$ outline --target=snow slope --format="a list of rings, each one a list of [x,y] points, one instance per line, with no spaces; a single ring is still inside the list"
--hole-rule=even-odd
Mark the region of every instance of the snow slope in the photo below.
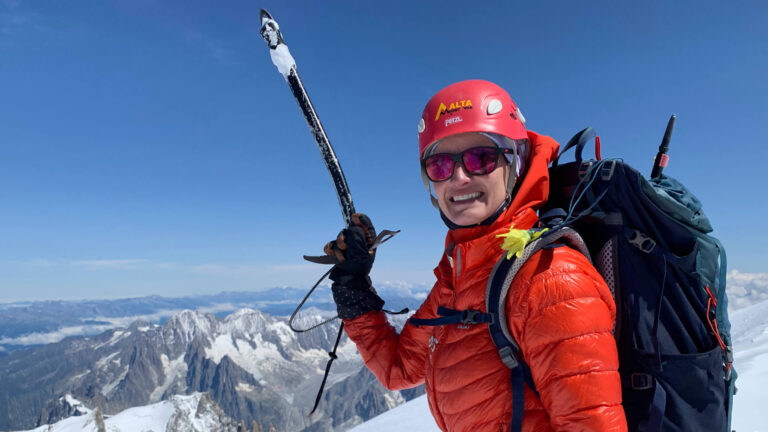
[[[440,432],[440,431],[430,413],[426,396],[426,394],[412,400],[349,430],[349,432],[401,432],[405,430],[423,432]]]
[[[768,301],[764,301],[732,313],[731,319],[736,371],[739,375],[736,382],[737,392],[734,398],[734,408],[732,424],[732,429],[741,432],[768,431],[768,418],[764,415],[765,402],[768,397]]]
[[[730,312],[736,368],[739,375],[736,383],[738,391],[734,399],[734,406],[732,422],[732,429],[738,432],[768,432],[768,419],[763,412],[768,394],[768,301],[761,301],[750,306]],[[374,418],[350,430],[350,432],[401,432],[405,430],[424,432],[439,432],[428,408],[426,396],[422,396]]]
[[[169,400],[146,406],[131,408],[110,417],[103,416],[98,410],[92,410],[85,408],[83,415],[69,417],[51,425],[45,425],[26,432],[96,432],[103,430],[110,432],[134,432],[139,431],[170,432],[207,432],[236,430],[236,425],[233,420],[223,415],[218,408],[213,407],[210,401],[203,393],[197,393],[187,396],[175,396]],[[73,400],[74,404],[81,405],[78,401]]]

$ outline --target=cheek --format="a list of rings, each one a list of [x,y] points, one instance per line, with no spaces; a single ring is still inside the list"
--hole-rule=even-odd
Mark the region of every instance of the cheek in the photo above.
[[[446,187],[446,182],[441,182],[437,183],[432,183],[432,187],[434,192],[434,194],[438,201],[438,203],[442,205],[444,201],[444,195]]]
[[[489,190],[492,190],[494,195],[501,195],[502,197],[506,196],[506,191],[507,181],[509,173],[509,167],[505,165],[504,169],[495,171],[488,176],[490,181],[488,186]]]

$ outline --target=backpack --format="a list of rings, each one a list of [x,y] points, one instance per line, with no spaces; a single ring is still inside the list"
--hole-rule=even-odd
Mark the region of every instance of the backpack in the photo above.
[[[567,245],[583,253],[595,266],[611,290],[617,307],[617,318],[614,333],[617,343],[624,409],[630,431],[729,431],[736,374],[732,366],[733,358],[725,289],[726,255],[721,243],[709,234],[712,228],[697,198],[675,179],[662,175],[650,180],[619,159],[599,159],[599,139],[590,127],[573,136],[550,168],[550,198],[540,212],[540,222],[549,229],[526,246],[519,258],[508,260],[505,253],[498,261],[489,279],[486,298],[487,314],[462,315],[463,319],[475,322],[487,322],[502,361],[510,368],[514,399],[511,431],[520,431],[523,410],[523,382],[536,391],[530,371],[518,354],[519,348],[509,331],[504,312],[507,293],[516,274],[529,257],[543,248]],[[596,160],[581,160],[582,149],[594,138],[596,142]],[[574,146],[576,150],[576,161],[558,165],[560,156]]]

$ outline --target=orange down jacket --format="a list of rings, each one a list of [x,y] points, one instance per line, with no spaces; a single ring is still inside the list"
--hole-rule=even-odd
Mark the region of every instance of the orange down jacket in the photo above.
[[[538,252],[524,265],[512,283],[506,307],[510,331],[518,342],[524,359],[530,367],[540,399],[526,386],[522,431],[625,431],[627,427],[622,406],[617,352],[612,332],[615,316],[615,305],[608,287],[598,273],[580,253],[565,246]],[[509,431],[512,412],[512,393],[509,370],[502,362],[490,337],[487,324],[418,327],[407,323],[399,335],[381,312],[371,312],[351,320],[344,320],[347,334],[356,344],[367,366],[385,387],[393,390],[413,387],[425,382],[430,410],[442,431]],[[492,225],[450,230],[446,238],[446,251],[435,271],[437,282],[414,316],[421,318],[434,318],[439,305],[458,310],[471,309],[485,311],[485,292],[489,274],[502,252],[497,234],[506,233],[511,225],[518,229],[528,229],[537,221],[535,209],[546,201],[549,185],[547,167],[560,146],[552,139],[529,131],[533,148],[528,171],[511,205]]]

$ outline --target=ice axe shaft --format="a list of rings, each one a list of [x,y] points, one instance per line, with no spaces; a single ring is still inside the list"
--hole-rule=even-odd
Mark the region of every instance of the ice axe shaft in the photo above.
[[[280,72],[288,82],[291,91],[301,110],[314,137],[326,166],[332,178],[341,208],[345,226],[352,224],[351,216],[355,211],[350,191],[338,160],[316,112],[312,104],[304,86],[297,72],[295,61],[290,53],[277,23],[267,11],[261,8],[261,34],[269,46],[271,59]]]

